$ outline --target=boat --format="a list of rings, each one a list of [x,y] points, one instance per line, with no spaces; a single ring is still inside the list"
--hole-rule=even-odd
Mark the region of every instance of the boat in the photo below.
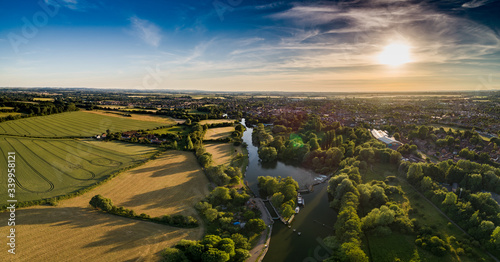
[[[301,208],[297,207],[296,206],[295,213],[299,213],[300,209]]]
[[[297,201],[298,205],[304,205],[304,201],[303,197],[299,194],[298,193]]]

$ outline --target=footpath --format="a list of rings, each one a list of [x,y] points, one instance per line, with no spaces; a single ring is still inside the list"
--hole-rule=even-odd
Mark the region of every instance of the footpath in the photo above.
[[[268,249],[272,231],[272,226],[274,222],[264,204],[261,198],[253,198],[250,200],[254,200],[262,215],[261,216],[262,220],[266,223],[268,229],[263,231],[260,236],[258,241],[254,248],[250,250],[251,257],[246,261],[253,262],[258,262],[262,261]]]

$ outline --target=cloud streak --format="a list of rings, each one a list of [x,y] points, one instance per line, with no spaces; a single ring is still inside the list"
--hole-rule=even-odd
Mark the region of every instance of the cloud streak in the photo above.
[[[160,46],[161,38],[161,31],[159,27],[153,23],[149,21],[134,16],[130,18],[132,28],[135,34],[140,38],[146,43],[151,46],[156,47]]]

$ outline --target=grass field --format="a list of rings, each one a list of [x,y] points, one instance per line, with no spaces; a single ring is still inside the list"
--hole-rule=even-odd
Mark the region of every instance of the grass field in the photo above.
[[[33,98],[33,101],[49,102],[54,102],[55,99],[53,98]]]
[[[202,125],[206,124],[223,123],[234,123],[235,120],[229,119],[210,119],[206,120],[202,120],[199,122],[201,126]]]
[[[408,261],[417,256],[423,261],[477,261],[477,258],[473,258],[465,256],[458,257],[452,250],[453,255],[448,254],[442,257],[438,257],[425,250],[416,247],[414,243],[416,235],[404,235],[394,231],[393,234],[385,237],[373,236],[367,235],[372,261],[394,261],[395,258],[399,258],[403,261]],[[452,236],[459,240],[469,239],[458,227],[448,225],[448,220],[441,214],[403,179],[400,178],[390,185],[401,186],[411,205],[412,209],[417,210],[416,214],[411,215],[410,218],[415,218],[422,225],[426,225],[432,228],[436,234],[440,234],[447,239]],[[375,180],[383,180],[388,176],[396,176],[397,169],[387,164],[378,164],[373,166],[373,171],[362,172],[363,183]],[[487,261],[491,260],[479,249],[476,248],[473,250]]]
[[[8,117],[10,115],[14,116],[21,115],[21,113],[15,112],[0,112],[0,118],[4,117]]]
[[[169,214],[178,214],[196,216],[196,212],[193,207],[198,202],[208,193],[208,181],[205,175],[201,169],[193,153],[182,151],[166,151],[162,156],[139,167],[127,171],[103,185],[87,193],[87,197],[80,197],[64,201],[66,205],[85,206],[93,195],[100,194],[111,199],[116,206],[123,206],[139,213],[145,213],[154,217]]]
[[[233,126],[231,126],[229,127],[209,128],[206,133],[204,137],[205,140],[210,140],[223,139],[228,137],[232,134],[231,133],[235,131],[235,127]]]
[[[7,167],[7,152],[16,152],[16,175],[17,181],[16,200],[21,201],[29,201],[63,195],[85,188],[105,178],[109,175],[117,171],[149,158],[156,148],[133,144],[114,142],[92,142],[63,139],[52,140],[1,136],[0,141],[0,166]],[[7,199],[6,183],[0,183],[0,199]],[[5,182],[7,178],[6,169],[2,169],[1,176]]]
[[[454,133],[457,130],[463,131],[468,130],[470,131],[470,129],[463,128],[459,127],[455,127],[443,125],[436,124],[438,125],[431,125],[436,129],[440,129],[441,127],[447,132],[451,129]],[[491,138],[488,138],[484,136],[480,135],[481,138],[486,141],[490,141]]]
[[[0,111],[7,110],[13,110],[16,108],[12,107],[0,107]]]
[[[111,215],[96,211],[90,208],[88,202],[94,195],[99,194],[111,199],[115,205],[124,206],[132,209],[139,213],[143,212],[154,216],[168,214],[195,214],[193,205],[208,193],[208,181],[197,163],[193,154],[189,152],[169,151],[155,160],[126,172],[89,192],[75,198],[62,201],[56,207],[40,206],[16,210],[16,220],[20,222],[16,226],[16,254],[13,261],[159,261],[159,251],[175,244],[182,239],[199,240],[202,236],[204,231],[203,227],[188,229],[178,228]],[[6,223],[0,226],[0,234],[7,235],[8,227]],[[8,212],[0,213],[0,220],[7,221]]]
[[[232,157],[236,155],[238,153],[242,153],[241,148],[242,147],[235,147],[233,144],[229,143],[205,143],[205,148],[208,153],[212,154],[213,161],[218,165],[225,164],[223,165],[229,164],[231,163]]]
[[[177,123],[177,121],[170,117],[169,116],[149,114],[136,114],[127,112],[119,111],[109,111],[94,110],[90,111],[86,111],[89,113],[92,113],[105,116],[109,116],[121,118],[131,120],[147,121],[151,122],[162,123],[162,125],[173,125]],[[130,114],[130,118],[129,116],[124,116],[124,114]]]
[[[149,131],[149,133],[161,135],[164,134],[169,134],[167,133],[182,135],[187,135],[189,132],[189,127],[183,126],[178,126],[176,125],[171,127],[158,129]]]
[[[15,120],[0,123],[0,134],[5,134],[21,136],[48,137],[89,137],[100,133],[104,133],[108,128],[111,132],[144,129],[150,129],[164,125],[156,122],[134,120],[127,118],[121,118],[110,116],[106,116],[83,111],[72,112]]]

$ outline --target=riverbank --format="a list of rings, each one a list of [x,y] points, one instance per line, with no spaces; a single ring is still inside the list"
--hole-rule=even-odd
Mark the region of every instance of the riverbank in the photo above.
[[[270,242],[271,237],[272,229],[274,222],[264,204],[261,198],[254,198],[255,203],[261,212],[261,219],[265,222],[267,226],[266,230],[262,232],[257,243],[254,248],[250,250],[251,257],[246,261],[253,262],[258,262],[262,261],[266,254],[268,250]]]

